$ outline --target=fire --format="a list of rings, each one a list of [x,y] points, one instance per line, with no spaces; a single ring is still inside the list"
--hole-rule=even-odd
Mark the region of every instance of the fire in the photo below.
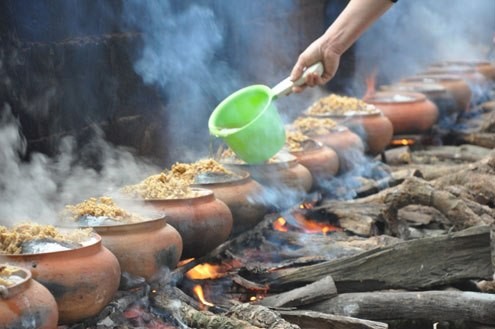
[[[287,232],[288,231],[287,222],[283,217],[278,217],[276,221],[273,224],[273,228],[278,231],[285,232]]]
[[[398,146],[405,146],[412,145],[416,142],[412,139],[405,138],[403,139],[396,139],[391,141],[391,145]]]
[[[194,286],[193,290],[196,296],[201,303],[207,306],[213,307],[215,305],[210,302],[206,301],[202,287],[199,285],[195,285],[197,286]]]
[[[205,263],[206,264],[200,264],[196,266],[187,272],[186,275],[189,279],[195,279],[199,280],[208,279],[216,279],[224,276],[225,274],[224,270],[222,266]]]
[[[365,93],[363,97],[363,100],[365,100],[374,96],[376,91],[376,83],[377,69],[374,69],[369,76],[367,76],[365,80],[367,88]]]

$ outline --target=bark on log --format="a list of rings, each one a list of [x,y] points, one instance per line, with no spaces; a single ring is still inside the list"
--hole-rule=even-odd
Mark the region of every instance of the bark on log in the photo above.
[[[475,292],[449,291],[437,291],[409,292],[394,291],[390,292],[378,292],[341,294],[329,300],[311,306],[310,310],[380,321],[395,320],[399,319],[443,321],[452,321],[461,320],[490,325],[495,324],[495,314],[493,310],[495,306],[495,295]]]
[[[279,311],[283,318],[298,325],[302,328],[309,329],[387,329],[389,326],[385,323],[374,321],[360,319],[346,316],[336,315],[312,311],[303,311],[299,310],[295,311],[288,311],[282,310]]]
[[[387,247],[379,248],[349,257],[293,269],[284,269],[266,274],[262,277],[274,290],[304,285],[318,280],[327,275],[331,275],[335,282],[339,292],[360,291],[366,291],[382,289],[408,289],[412,290],[429,288],[442,285],[447,285],[467,279],[488,279],[492,278],[490,227],[484,226],[474,228],[448,235],[403,242]]]
[[[487,133],[479,132],[481,133],[477,133],[459,134],[457,136],[458,140],[462,142],[467,143],[492,149],[495,148],[495,133]]]
[[[305,286],[282,293],[266,297],[258,303],[261,305],[269,307],[295,307],[318,302],[322,300],[328,299],[337,295],[337,290],[334,282],[330,275]]]
[[[448,175],[466,168],[469,166],[466,164],[433,164],[435,165],[429,164],[410,164],[403,166],[392,166],[391,169],[393,172],[403,170],[418,170],[422,178],[428,181],[430,181],[443,176]]]
[[[423,150],[417,150],[411,153],[411,162],[414,163],[426,164],[443,162],[447,161],[451,163],[460,163],[469,162],[469,163],[481,160],[490,154],[491,149],[475,145],[464,144],[459,146],[430,146]]]

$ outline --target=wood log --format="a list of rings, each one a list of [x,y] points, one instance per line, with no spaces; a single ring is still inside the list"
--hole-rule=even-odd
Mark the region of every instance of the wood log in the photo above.
[[[416,150],[411,153],[411,163],[424,164],[435,164],[447,161],[451,163],[462,163],[469,162],[469,163],[481,160],[490,154],[491,149],[475,145],[464,144],[459,146],[429,146],[423,150]]]
[[[279,294],[266,297],[259,302],[260,305],[271,307],[295,307],[315,303],[322,300],[330,298],[337,295],[337,290],[334,282],[330,275],[325,277],[303,287],[298,288]]]
[[[418,170],[420,173],[422,178],[428,181],[430,181],[443,176],[459,171],[468,167],[468,164],[408,164],[410,165],[398,166],[391,166],[392,172],[403,170]]]
[[[458,140],[462,142],[467,143],[492,149],[495,148],[495,133],[485,133],[481,132],[479,133],[457,134],[456,136]]]
[[[384,162],[389,165],[400,165],[407,164],[412,162],[411,155],[411,150],[409,146],[401,146],[403,147],[398,147],[389,149],[383,152],[382,158],[383,162]]]
[[[493,274],[491,263],[490,227],[484,226],[468,229],[454,234],[408,241],[395,244],[387,247],[379,248],[349,257],[302,267],[289,269],[284,269],[264,274],[260,279],[268,283],[273,290],[281,290],[310,283],[330,274],[334,280],[339,292],[367,291],[381,289],[423,289],[450,284],[468,279],[490,279]]]
[[[461,320],[490,325],[495,324],[495,314],[493,310],[495,306],[495,295],[475,292],[449,291],[432,291],[412,292],[396,291],[355,293],[341,294],[331,299],[312,305],[309,309],[326,313],[349,316],[373,320],[383,321],[401,319],[443,321],[452,321]]]
[[[300,327],[285,320],[281,316],[278,312],[270,309],[261,305],[254,305],[245,303],[236,305],[230,308],[226,315],[232,318],[237,319],[248,322],[253,325],[261,328],[276,329],[300,329]]]
[[[280,310],[279,312],[283,318],[298,325],[302,328],[309,329],[387,329],[389,326],[385,323],[374,321],[360,319],[346,316],[336,315],[312,311],[301,311],[303,310],[292,311]]]

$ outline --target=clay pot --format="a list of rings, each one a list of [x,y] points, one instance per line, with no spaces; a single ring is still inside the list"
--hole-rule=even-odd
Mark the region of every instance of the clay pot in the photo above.
[[[434,71],[442,73],[463,73],[467,72],[472,73],[473,70],[479,73],[484,76],[487,80],[495,81],[495,65],[493,65],[487,61],[464,61],[459,60],[455,61],[448,61],[432,64],[429,71]]]
[[[181,257],[183,246],[182,238],[175,228],[167,224],[166,217],[162,217],[137,223],[102,226],[96,226],[92,228],[102,237],[103,244],[117,257],[122,271],[143,277],[148,280],[157,274],[165,267],[171,269],[175,268]]]
[[[235,168],[248,171],[255,180],[264,186],[278,190],[290,190],[307,192],[311,189],[313,179],[309,170],[298,162],[296,157],[288,153],[278,153],[276,157],[278,161],[259,164],[250,164],[244,163],[240,164],[234,163],[222,163],[229,168]]]
[[[461,113],[468,110],[472,95],[472,93],[468,83],[465,80],[458,76],[452,75],[447,75],[433,75],[410,77],[402,80],[403,82],[407,82],[429,84],[433,83],[442,85],[447,91],[450,96],[455,100],[456,108],[457,112]]]
[[[303,150],[290,152],[297,158],[297,161],[309,170],[313,178],[313,184],[312,188],[316,188],[318,181],[330,179],[338,173],[339,167],[339,159],[337,153],[332,149],[319,142],[311,140],[311,145],[306,144]]]
[[[401,82],[395,84],[380,86],[381,91],[398,92],[417,92],[423,94],[436,105],[439,111],[439,117],[438,122],[440,127],[449,127],[456,122],[458,116],[465,108],[468,104],[463,104],[459,107],[454,97],[443,85],[436,83],[410,82]]]
[[[437,121],[439,113],[435,104],[427,99],[425,95],[419,93],[401,92],[377,92],[374,96],[368,97],[365,101],[379,107],[392,123],[395,134],[423,133],[429,130]]]
[[[222,243],[225,242],[231,233],[233,225],[233,220],[231,211],[225,203],[215,197],[214,193],[210,190],[199,188],[191,188],[201,195],[189,198],[177,199],[171,199],[143,200],[146,204],[167,215],[167,222],[177,230],[181,236],[183,241],[183,250],[181,259],[196,258],[206,254]]]
[[[263,219],[264,215],[268,212],[268,208],[260,202],[258,202],[256,197],[262,193],[262,186],[251,177],[249,172],[235,169],[236,177],[222,178],[222,181],[212,181],[207,183],[195,184],[193,186],[205,188],[213,191],[215,197],[224,202],[229,208],[232,214],[233,220],[233,224],[232,235],[236,235],[253,227]]]
[[[121,272],[119,264],[115,256],[106,248],[102,245],[100,235],[94,234],[90,242],[85,246],[75,249],[60,251],[35,254],[7,255],[2,255],[7,262],[30,270],[34,278],[51,292],[57,302],[60,324],[70,324],[96,315],[111,301],[119,286]]]
[[[365,147],[360,137],[345,126],[339,125],[331,129],[329,133],[322,135],[315,135],[310,133],[306,133],[312,138],[333,149],[337,153],[339,160],[339,173],[346,172],[354,167],[354,163],[357,157],[363,157]]]
[[[383,151],[389,144],[393,135],[393,127],[390,121],[379,109],[373,112],[363,113],[355,113],[348,115],[339,115],[329,114],[321,115],[307,114],[310,116],[324,118],[329,118],[335,121],[340,125],[348,127],[352,131],[360,136],[362,141],[366,142],[365,151],[371,155],[375,155]]]
[[[34,280],[31,275],[30,271],[19,267],[8,266],[14,270],[13,274],[22,278],[22,281],[9,286],[0,293],[0,328],[26,328],[26,323],[30,324],[29,328],[38,329],[52,329],[57,328],[58,318],[58,313],[56,301],[49,291],[42,285]]]

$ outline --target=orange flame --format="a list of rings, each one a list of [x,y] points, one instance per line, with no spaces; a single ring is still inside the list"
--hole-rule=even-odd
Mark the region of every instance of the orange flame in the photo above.
[[[283,217],[279,217],[273,224],[273,228],[278,231],[282,232],[286,232],[288,231],[287,222]]]
[[[317,221],[310,219],[306,218],[303,214],[298,213],[294,213],[294,217],[299,224],[302,229],[307,233],[323,233],[325,236],[328,232],[341,231],[343,229],[331,224]]]
[[[396,139],[391,141],[391,145],[400,146],[405,146],[412,145],[416,142],[412,139]]]
[[[371,98],[375,95],[376,89],[376,83],[377,69],[375,69],[369,74],[371,75],[367,76],[365,80],[367,89],[363,97],[364,100],[368,99],[366,98]]]
[[[210,307],[214,306],[214,304],[210,302],[206,301],[202,287],[199,285],[195,285],[197,286],[194,286],[193,290],[196,296],[201,303],[207,306],[211,306]]]
[[[208,279],[216,279],[225,276],[225,272],[222,266],[205,263],[206,264],[200,264],[196,266],[187,272],[186,275],[189,279],[195,279],[199,280]]]

